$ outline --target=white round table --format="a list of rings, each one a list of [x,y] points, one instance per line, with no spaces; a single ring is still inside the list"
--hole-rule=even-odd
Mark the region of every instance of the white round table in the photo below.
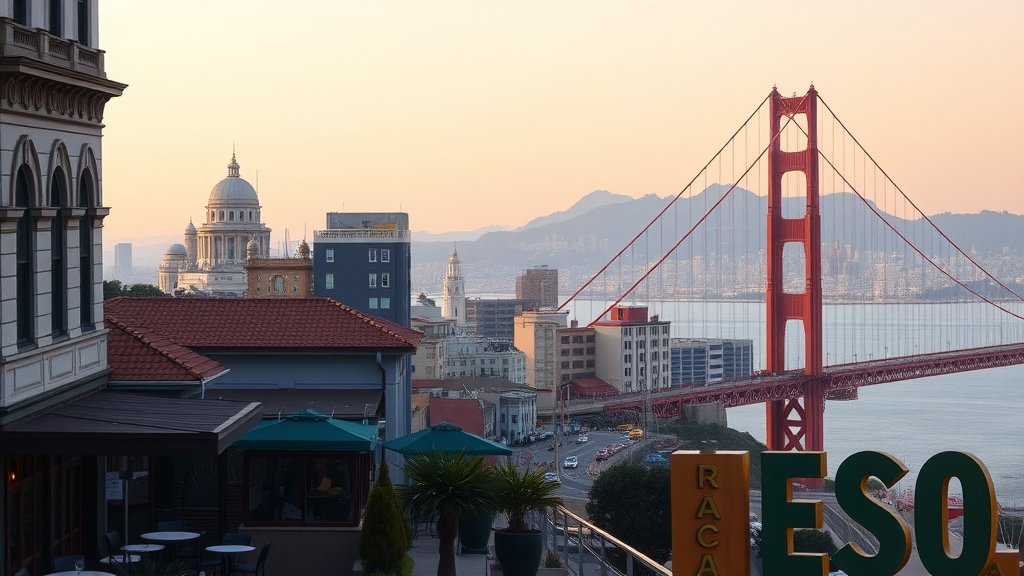
[[[164,531],[160,532],[153,532],[141,534],[141,538],[152,541],[171,542],[178,542],[192,540],[196,539],[200,537],[200,533],[181,531]]]
[[[124,562],[125,555],[121,554],[123,555],[110,556],[103,558],[99,560],[100,563],[109,564],[113,563],[115,564]],[[128,562],[130,563],[141,562],[141,556],[137,554],[128,554]]]
[[[223,555],[225,574],[230,574],[233,561],[233,555],[236,554],[254,551],[255,547],[248,545],[241,545],[236,544],[232,545],[219,545],[207,546],[205,550]]]
[[[155,552],[165,549],[165,546],[161,544],[132,544],[121,547],[123,551],[144,553]]]
[[[114,576],[116,575],[107,572],[87,570],[84,570],[80,573],[75,570],[71,570],[73,571],[68,571],[52,573],[45,576]]]

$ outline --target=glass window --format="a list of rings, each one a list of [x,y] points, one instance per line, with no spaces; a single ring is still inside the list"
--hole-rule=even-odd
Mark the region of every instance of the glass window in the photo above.
[[[385,273],[381,274],[381,287],[384,288],[388,288],[390,284],[389,279],[390,281],[389,275],[388,273]]]
[[[389,309],[390,307],[390,298],[380,298],[380,308],[383,309]]]
[[[368,250],[368,261],[371,262],[376,262],[377,260],[377,250],[372,248]]]
[[[334,249],[326,249],[325,253],[326,261],[327,262],[334,262]]]
[[[377,309],[378,307],[378,298],[369,298],[369,309]]]
[[[381,249],[380,256],[380,261],[383,262],[389,262],[390,260],[390,250],[388,249]]]
[[[325,276],[325,289],[334,289],[334,273],[327,273]]]
[[[369,287],[374,289],[377,285],[377,274],[369,274]]]
[[[357,520],[357,511],[361,508],[362,493],[355,476],[358,464],[355,456],[344,457],[312,455],[308,456],[261,456],[257,453],[251,457],[246,453],[247,497],[247,521],[258,524],[354,524]]]
[[[233,222],[235,219],[235,214],[233,211],[229,211],[228,216],[229,214],[229,221]]]
[[[568,336],[562,336],[560,339],[561,344],[569,344],[570,342],[570,337]]]

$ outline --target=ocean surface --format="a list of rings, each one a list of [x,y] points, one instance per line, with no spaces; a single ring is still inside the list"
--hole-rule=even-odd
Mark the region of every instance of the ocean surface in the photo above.
[[[827,401],[825,409],[825,439],[829,476],[834,477],[839,465],[849,455],[866,449],[888,452],[909,467],[909,473],[898,485],[899,489],[912,488],[918,471],[931,455],[950,450],[966,451],[978,457],[988,468],[999,502],[1005,506],[1024,507],[1024,365],[861,387],[856,401]],[[826,304],[824,318],[826,365],[880,359],[895,356],[1024,341],[1024,322],[979,305],[934,303],[896,304]],[[656,304],[651,311],[672,322],[672,337],[747,338],[754,340],[754,370],[764,368],[764,304],[760,302],[686,302]],[[765,441],[765,408],[763,404],[727,409],[729,425]],[[799,330],[787,331],[787,368],[800,367],[803,344]],[[578,313],[581,326],[606,307],[606,302],[581,301],[570,309],[570,320]],[[956,493],[960,485],[953,480],[949,491]]]

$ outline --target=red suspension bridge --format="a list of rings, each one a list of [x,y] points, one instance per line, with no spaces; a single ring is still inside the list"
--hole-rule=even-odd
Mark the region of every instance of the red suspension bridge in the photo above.
[[[812,88],[804,96],[783,97],[775,88],[699,173],[619,252],[559,307],[594,325],[608,320],[613,309],[639,303],[672,320],[672,336],[690,338],[748,338],[764,345],[755,347],[754,373],[750,377],[697,386],[666,385],[669,350],[648,350],[651,373],[636,380],[636,392],[605,403],[605,410],[644,408],[661,417],[679,415],[684,405],[721,402],[727,407],[766,402],[767,445],[774,450],[824,450],[824,410],[826,400],[854,400],[861,386],[1024,363],[1024,303],[1017,284],[998,279],[990,270],[1009,273],[1005,258],[972,254],[956,244],[901,190]]]

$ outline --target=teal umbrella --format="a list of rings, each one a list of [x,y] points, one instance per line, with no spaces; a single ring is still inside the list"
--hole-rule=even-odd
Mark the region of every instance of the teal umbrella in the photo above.
[[[412,434],[385,442],[384,447],[404,455],[412,455],[435,451],[444,451],[459,452],[464,450],[467,455],[511,455],[513,450],[501,444],[483,438],[463,430],[458,426],[445,422],[436,425]]]
[[[319,451],[371,452],[375,447],[377,442],[377,424],[369,425],[334,419],[327,415],[309,409],[285,415],[277,419],[263,421],[237,441],[234,446],[244,450]]]

